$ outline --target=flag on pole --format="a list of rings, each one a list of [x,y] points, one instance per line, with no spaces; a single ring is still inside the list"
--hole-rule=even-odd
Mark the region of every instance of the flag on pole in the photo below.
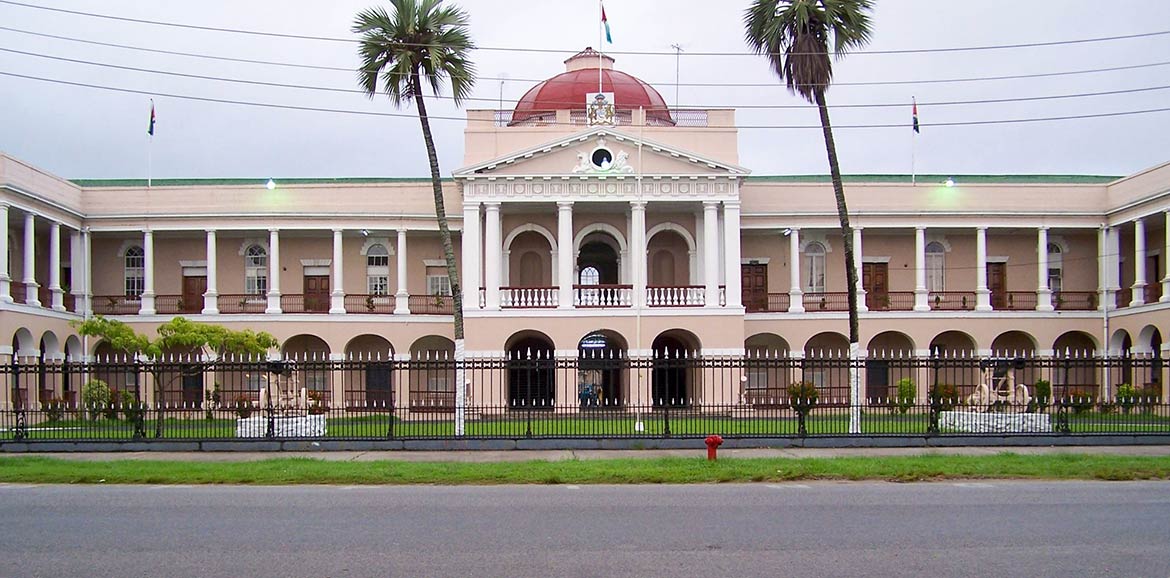
[[[608,43],[612,44],[612,39],[610,29],[604,8],[603,3],[601,6],[601,22],[604,27],[606,40]]]
[[[920,133],[919,121],[917,108],[916,101],[913,101],[912,110],[912,128],[915,133]]]
[[[153,136],[155,131],[155,124],[156,120],[154,103],[152,99],[151,103],[150,120],[149,118],[148,134]]]

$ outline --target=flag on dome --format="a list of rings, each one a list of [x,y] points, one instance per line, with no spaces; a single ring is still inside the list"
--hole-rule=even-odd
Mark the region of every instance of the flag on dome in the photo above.
[[[601,22],[604,27],[606,40],[608,43],[612,44],[612,39],[610,29],[604,8],[604,4],[601,2]]]
[[[920,133],[919,121],[917,108],[916,101],[913,101],[912,110],[912,128],[915,133]]]
[[[154,135],[156,118],[155,115],[155,109],[153,101],[151,101],[151,107],[149,123],[148,130],[148,134],[152,136]]]

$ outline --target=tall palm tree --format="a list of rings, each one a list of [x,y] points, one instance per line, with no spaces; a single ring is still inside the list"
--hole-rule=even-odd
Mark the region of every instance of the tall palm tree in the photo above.
[[[859,347],[857,298],[856,291],[858,275],[854,261],[853,230],[850,224],[825,94],[832,81],[832,59],[841,57],[851,50],[862,47],[869,41],[872,32],[869,15],[874,0],[755,0],[745,13],[745,37],[748,44],[756,53],[766,55],[775,73],[786,82],[789,90],[818,106],[840,223],[848,289],[850,357],[855,357]],[[858,397],[857,369],[854,362],[850,364],[851,397]],[[857,406],[855,398],[850,405]]]
[[[435,208],[452,295],[457,359],[462,357],[464,339],[462,291],[444,205],[438,160],[424,101],[424,86],[428,86],[437,96],[446,80],[450,82],[452,95],[457,106],[470,95],[474,82],[475,67],[467,56],[474,47],[467,29],[468,17],[458,6],[442,6],[440,0],[390,0],[393,14],[380,7],[368,8],[356,16],[352,31],[361,35],[359,50],[363,65],[358,69],[358,81],[368,96],[372,98],[377,94],[379,85],[394,104],[399,107],[413,103],[417,109],[429,160]]]

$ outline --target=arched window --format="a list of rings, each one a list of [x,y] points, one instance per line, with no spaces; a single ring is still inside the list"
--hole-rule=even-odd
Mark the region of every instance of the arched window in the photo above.
[[[1054,293],[1061,291],[1062,285],[1063,255],[1061,247],[1057,244],[1053,243],[1049,243],[1047,248],[1048,256],[1048,281],[1049,289]]]
[[[260,245],[250,245],[245,253],[245,293],[252,295],[266,295],[268,291],[268,258],[266,249]]]
[[[942,243],[935,241],[928,244],[925,249],[926,288],[928,292],[938,292],[945,291],[945,256],[946,250]]]
[[[127,299],[138,300],[143,292],[144,288],[145,275],[144,271],[145,261],[143,248],[139,246],[132,246],[127,249],[124,256],[124,285],[125,295]]]
[[[821,293],[825,292],[825,263],[826,249],[820,242],[813,242],[806,246],[804,252],[804,266],[806,273],[804,291],[814,293]]]
[[[383,244],[373,244],[367,251],[367,294],[383,296],[389,294],[388,278],[389,274],[389,252]]]
[[[586,266],[580,273],[580,285],[596,285],[600,284],[600,273],[598,269],[591,266]]]

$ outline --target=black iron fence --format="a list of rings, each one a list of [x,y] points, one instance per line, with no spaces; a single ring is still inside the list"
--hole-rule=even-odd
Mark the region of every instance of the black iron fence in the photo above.
[[[578,358],[557,358],[539,353],[521,358],[470,359],[459,364],[450,358],[386,359],[208,360],[194,357],[156,361],[125,359],[86,363],[14,362],[0,368],[0,440],[63,440],[312,438],[351,439],[543,438],[745,437],[841,435],[1060,434],[1170,434],[1170,409],[1162,389],[1162,360],[1149,357],[904,357],[875,355],[857,360],[830,354],[799,357],[768,354],[720,357],[672,355],[633,359],[612,353],[583,351]]]

